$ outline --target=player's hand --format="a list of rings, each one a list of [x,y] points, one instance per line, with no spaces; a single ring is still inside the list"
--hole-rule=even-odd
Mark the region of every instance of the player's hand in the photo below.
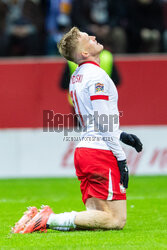
[[[118,161],[118,165],[120,172],[120,183],[126,188],[128,188],[129,174],[129,173],[126,160],[121,160],[123,161]]]
[[[137,152],[141,152],[143,147],[143,145],[140,140],[136,135],[130,134],[123,132],[122,132],[120,136],[120,140],[124,143],[131,146],[135,148]]]

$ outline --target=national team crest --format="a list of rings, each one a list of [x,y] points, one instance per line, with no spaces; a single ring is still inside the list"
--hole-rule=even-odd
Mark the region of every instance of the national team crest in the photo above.
[[[101,92],[99,91],[104,92],[104,84],[100,83],[96,83],[95,86],[95,93],[99,92]]]

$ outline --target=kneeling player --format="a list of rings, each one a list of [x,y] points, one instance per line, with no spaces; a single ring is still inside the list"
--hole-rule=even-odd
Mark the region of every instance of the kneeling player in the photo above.
[[[119,140],[134,147],[138,153],[142,150],[142,145],[139,139],[134,135],[123,132],[119,130],[119,114],[117,105],[118,95],[116,88],[113,82],[105,72],[99,66],[100,61],[99,54],[103,49],[103,45],[99,44],[94,36],[90,36],[74,27],[63,37],[58,46],[60,52],[66,59],[74,62],[79,65],[70,80],[70,92],[76,112],[78,115],[83,131],[81,136],[81,140],[76,149],[74,158],[77,177],[81,182],[82,199],[86,207],[86,211],[80,212],[67,212],[60,214],[54,214],[49,206],[42,207],[40,211],[33,207],[29,208],[22,218],[14,227],[12,231],[15,233],[27,233],[46,230],[46,227],[57,230],[68,230],[81,228],[86,229],[122,229],[126,222],[126,189],[128,186],[128,169],[126,163],[126,156],[120,144]]]

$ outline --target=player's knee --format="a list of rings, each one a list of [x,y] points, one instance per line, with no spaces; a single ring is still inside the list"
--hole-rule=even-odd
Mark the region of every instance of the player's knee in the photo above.
[[[122,217],[124,216],[117,218],[118,217],[112,218],[114,217],[108,217],[108,220],[105,225],[106,229],[111,230],[109,229],[114,229],[119,230],[123,229],[126,223],[126,217]]]
[[[123,217],[119,218],[117,226],[118,231],[119,230],[123,229],[126,223],[126,217]]]

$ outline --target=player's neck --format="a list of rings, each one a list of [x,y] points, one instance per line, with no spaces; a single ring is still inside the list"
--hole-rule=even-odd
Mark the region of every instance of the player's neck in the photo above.
[[[89,60],[94,62],[98,64],[99,66],[100,64],[100,59],[99,55],[98,55],[94,57],[93,56],[91,60],[91,57]]]
[[[94,62],[99,65],[100,65],[100,59],[99,54],[98,56],[94,56],[93,58],[93,56],[89,57],[86,59],[81,61],[79,64],[86,62],[90,61],[89,62],[91,61]]]

